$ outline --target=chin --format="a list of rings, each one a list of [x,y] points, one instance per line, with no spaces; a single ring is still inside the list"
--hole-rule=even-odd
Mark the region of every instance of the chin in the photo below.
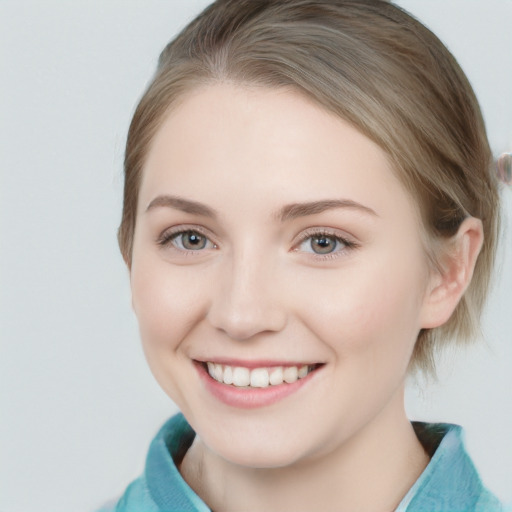
[[[223,424],[212,430],[211,424],[206,426],[205,435],[201,435],[201,425],[196,431],[201,439],[208,449],[225,460],[233,464],[250,468],[277,468],[291,466],[315,451],[311,437],[311,426],[303,425],[291,435],[290,429],[287,425],[276,422],[276,418],[271,418],[275,421],[265,422],[252,421],[245,429],[239,425],[233,429]],[[323,444],[319,442],[319,447]]]
[[[292,447],[275,449],[273,443],[268,444],[262,443],[255,445],[251,443],[245,443],[241,446],[230,443],[230,446],[220,446],[216,450],[214,446],[210,448],[225,460],[235,465],[256,469],[265,469],[289,467],[295,464],[301,457],[297,450]]]

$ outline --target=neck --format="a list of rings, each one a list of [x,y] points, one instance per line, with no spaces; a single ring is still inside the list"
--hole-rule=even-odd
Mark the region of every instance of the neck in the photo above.
[[[300,461],[291,466],[276,468],[251,468],[233,464],[211,451],[197,438],[187,453],[180,468],[184,478],[202,499],[216,512],[247,511],[291,511],[296,512],[316,510],[331,511],[392,512],[428,464],[428,457],[418,440],[403,408],[403,389],[399,400],[392,403],[375,418],[335,450],[320,457]]]

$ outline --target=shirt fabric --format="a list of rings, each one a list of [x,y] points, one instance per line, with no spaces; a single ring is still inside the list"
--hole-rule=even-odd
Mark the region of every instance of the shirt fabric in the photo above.
[[[502,512],[504,509],[496,497],[484,487],[472,462],[464,447],[463,440],[463,432],[460,426],[442,423],[433,424],[413,422],[413,426],[419,439],[431,457],[431,461],[399,505],[395,512]],[[181,414],[177,414],[165,423],[152,442],[150,446],[143,475],[131,483],[118,502],[97,512],[211,512],[208,507],[183,479],[177,468],[195,437],[195,433]]]

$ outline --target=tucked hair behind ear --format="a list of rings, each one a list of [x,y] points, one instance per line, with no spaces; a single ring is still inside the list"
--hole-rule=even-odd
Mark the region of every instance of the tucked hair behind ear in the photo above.
[[[274,88],[287,87],[300,91],[322,107],[349,122],[386,152],[399,179],[416,200],[424,225],[425,248],[433,267],[439,267],[439,241],[452,237],[467,215],[482,219],[485,239],[471,283],[451,319],[441,327],[420,332],[410,366],[433,372],[435,349],[449,340],[468,341],[478,332],[479,319],[487,293],[493,264],[499,227],[499,199],[496,179],[491,169],[492,159],[480,109],[470,84],[454,58],[436,36],[411,16],[390,2],[375,0],[217,0],[188,25],[162,52],[156,74],[138,105],[131,124],[126,145],[124,202],[119,241],[124,260],[130,265],[139,189],[145,160],[153,138],[166,115],[190,90],[212,83],[229,82]]]

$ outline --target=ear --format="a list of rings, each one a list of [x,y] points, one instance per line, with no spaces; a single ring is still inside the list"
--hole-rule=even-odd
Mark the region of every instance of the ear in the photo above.
[[[424,301],[422,320],[422,328],[433,328],[441,326],[448,321],[467,288],[472,278],[475,265],[482,246],[484,237],[482,224],[480,220],[470,216],[463,221],[456,235],[443,243],[441,262],[441,269],[432,272]]]

